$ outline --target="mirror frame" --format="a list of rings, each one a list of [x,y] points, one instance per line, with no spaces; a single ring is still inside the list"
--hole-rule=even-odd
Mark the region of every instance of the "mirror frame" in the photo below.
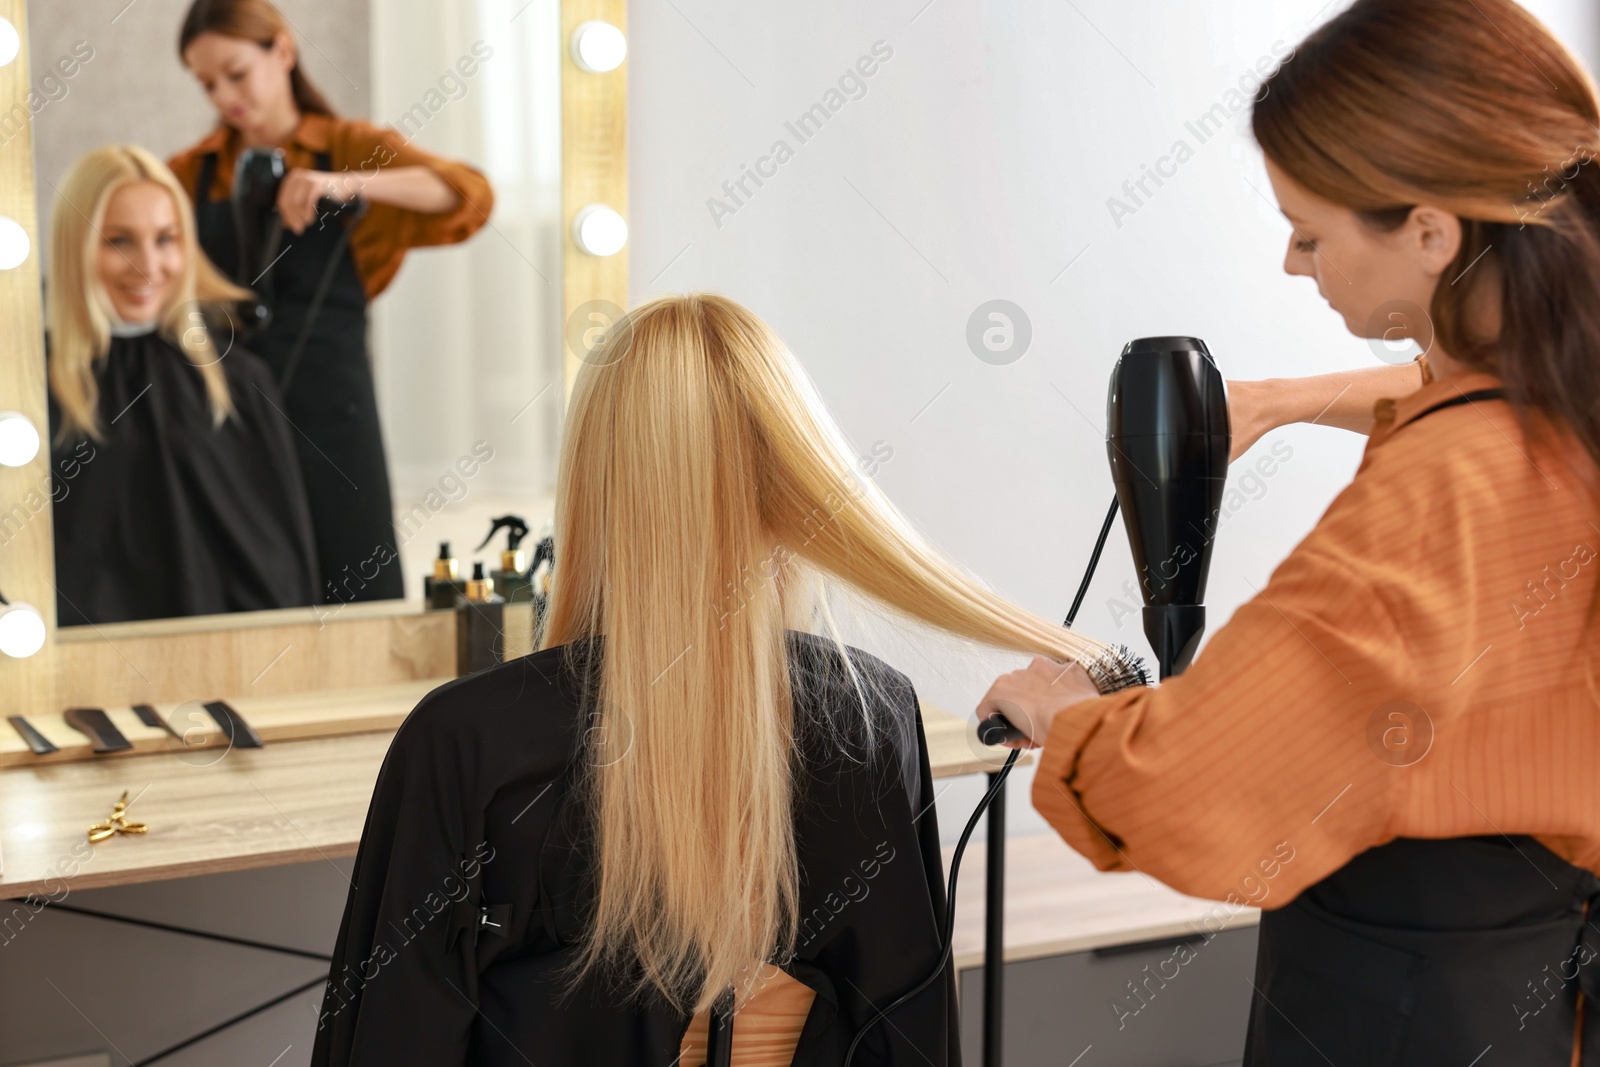
[[[34,460],[19,468],[0,467],[0,521],[9,539],[0,544],[0,595],[35,606],[46,620],[47,638],[39,653],[21,660],[0,655],[0,693],[6,694],[6,715],[42,713],[78,703],[106,706],[233,696],[245,690],[259,695],[402,681],[455,672],[455,612],[416,612],[410,602],[399,601],[81,627],[64,633],[56,628],[50,450],[46,439]],[[572,220],[586,204],[605,203],[627,218],[626,100],[627,62],[604,75],[584,71],[574,62],[569,45],[574,28],[586,21],[601,18],[627,33],[626,0],[560,0],[562,163],[562,323],[589,300],[628,307],[628,249],[603,259],[584,252],[573,241]],[[0,275],[0,411],[22,412],[47,436],[48,419],[38,250],[42,242],[36,211],[31,115],[12,138],[0,146],[0,213],[22,225],[32,245],[24,263]],[[31,82],[26,0],[0,0],[0,14],[15,27],[22,42],[18,56],[0,70],[0,116],[25,105]],[[569,394],[580,361],[562,337],[565,392]],[[130,651],[150,669],[141,672]]]

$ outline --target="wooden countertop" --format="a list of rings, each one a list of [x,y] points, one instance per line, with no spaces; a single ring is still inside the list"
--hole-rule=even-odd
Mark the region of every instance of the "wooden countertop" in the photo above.
[[[394,731],[269,744],[261,749],[199,750],[189,753],[68,763],[0,770],[0,899],[36,894],[59,897],[64,887],[86,889],[354,855],[378,772]],[[128,818],[149,824],[149,833],[87,844],[87,827],[107,816],[123,789],[129,794]]]
[[[86,889],[350,856],[355,854],[376,778],[394,732],[386,731],[271,743],[260,749],[198,749],[168,753],[0,769],[0,899],[60,894],[64,886]],[[925,704],[924,722],[934,777],[952,777],[998,768],[1006,752],[978,745],[971,723]],[[124,789],[130,797],[127,818],[149,824],[149,833],[88,844],[87,827],[105,818]]]
[[[393,735],[393,730],[272,743],[261,749],[200,749],[163,754],[0,769],[0,900],[35,894],[59,899],[63,889],[86,889],[345,857],[355,853],[377,775]],[[1007,959],[1021,959],[1190,934],[1197,930],[1253,924],[1257,914],[1183,896],[1140,874],[1101,874],[1054,836],[1048,834],[1010,839],[1007,860]],[[924,725],[934,777],[947,778],[996,769],[1005,753],[978,745],[970,722],[924,704]],[[955,955],[958,968],[981,963],[984,847],[979,841],[969,845],[958,890]],[[88,844],[86,827],[106,817],[123,789],[130,794],[129,818],[150,824],[149,833]]]

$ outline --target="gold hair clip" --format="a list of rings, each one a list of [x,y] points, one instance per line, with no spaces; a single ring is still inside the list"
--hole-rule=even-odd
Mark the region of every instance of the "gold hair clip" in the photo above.
[[[128,792],[124,791],[107,820],[91,825],[88,830],[88,840],[92,843],[97,843],[119,834],[139,834],[146,833],[148,828],[145,823],[126,820],[125,814],[128,804]]]

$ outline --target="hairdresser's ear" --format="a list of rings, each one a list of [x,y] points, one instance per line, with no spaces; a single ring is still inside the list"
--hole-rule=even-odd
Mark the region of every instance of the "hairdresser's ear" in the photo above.
[[[274,36],[273,51],[285,71],[291,70],[297,65],[297,46],[292,34],[287,31],[281,31]]]
[[[1427,274],[1441,277],[1459,255],[1463,239],[1461,220],[1454,213],[1428,205],[1419,205],[1413,209],[1407,224],[1415,240],[1415,247],[1420,257],[1420,264]]]

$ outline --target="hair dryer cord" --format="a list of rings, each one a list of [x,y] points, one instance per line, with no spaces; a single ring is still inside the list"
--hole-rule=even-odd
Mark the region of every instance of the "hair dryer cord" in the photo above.
[[[857,1047],[875,1024],[923,991],[943,973],[952,955],[956,892],[960,865],[965,849],[973,831],[1009,775],[1021,753],[1020,749],[1011,752],[984,796],[973,812],[960,837],[953,855],[948,880],[945,927],[939,960],[929,974],[914,987],[886,1007],[876,1010],[872,1017],[856,1032],[844,1060],[844,1067],[850,1067]],[[1088,590],[1119,507],[1118,499],[1114,496],[1064,625],[1071,628]]]
[[[877,1010],[871,1019],[858,1030],[848,1049],[844,1062],[845,1067],[851,1064],[856,1049],[873,1025],[919,994],[942,974],[952,954],[957,881],[961,859],[972,832],[1008,776],[1022,750],[1013,750],[970,818],[959,839],[953,856],[948,882],[946,907],[947,911],[940,958],[929,974],[913,988],[886,1007]]]
[[[1071,628],[1088,591],[1110,531],[1119,510],[1119,499],[1114,495],[1100,531],[1084,575],[1063,625],[1067,628]]]

